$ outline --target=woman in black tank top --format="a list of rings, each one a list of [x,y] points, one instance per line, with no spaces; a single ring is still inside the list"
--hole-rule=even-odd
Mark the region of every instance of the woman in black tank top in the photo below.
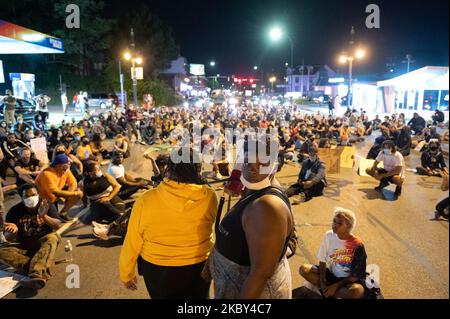
[[[112,222],[125,213],[125,206],[122,200],[117,195],[120,189],[120,186],[116,180],[110,175],[101,172],[98,162],[91,161],[86,164],[85,176],[83,182],[83,187],[84,195],[89,199],[91,216],[93,221],[99,222],[103,221]]]
[[[289,202],[284,192],[270,185],[276,171],[277,165],[276,161],[278,149],[278,143],[269,140],[268,143],[256,142],[256,154],[252,157],[256,163],[251,163],[249,154],[255,147],[247,147],[254,140],[250,139],[244,146],[246,150],[241,179],[246,189],[242,198],[222,220],[216,230],[216,239],[215,248],[210,259],[210,268],[212,276],[216,284],[215,298],[291,298],[291,278],[289,266],[285,255],[292,229],[294,224]],[[258,148],[266,148],[266,154],[268,154],[270,143],[276,143],[270,149],[275,150],[268,163],[261,163],[258,157]]]

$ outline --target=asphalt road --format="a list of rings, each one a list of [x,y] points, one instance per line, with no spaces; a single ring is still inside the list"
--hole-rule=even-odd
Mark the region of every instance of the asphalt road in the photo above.
[[[293,289],[303,285],[303,281],[298,273],[299,266],[304,263],[317,263],[316,256],[324,233],[331,228],[332,213],[335,206],[339,206],[353,210],[357,217],[357,223],[354,233],[362,238],[365,243],[369,264],[379,265],[382,292],[386,298],[449,298],[449,225],[447,221],[430,221],[434,211],[435,204],[446,195],[440,188],[440,178],[416,176],[411,172],[407,172],[402,196],[396,201],[392,201],[393,185],[384,190],[383,197],[372,189],[378,184],[370,178],[358,176],[354,169],[344,168],[339,175],[333,174],[328,176],[329,186],[326,190],[324,196],[293,207],[300,241],[296,255],[289,260],[293,278]],[[149,298],[141,277],[138,281],[138,290],[134,292],[127,291],[118,280],[118,260],[122,239],[114,238],[106,242],[95,239],[91,234],[91,226],[81,225],[66,234],[57,252],[57,260],[64,258],[64,245],[68,239],[74,244],[74,263],[80,268],[80,288],[66,288],[66,264],[57,264],[55,275],[42,290],[35,292],[20,288],[4,298]],[[127,169],[137,176],[148,177],[151,173],[149,161],[142,159],[143,146],[133,145],[132,158],[126,161]],[[298,164],[294,163],[284,167],[277,177],[282,185],[288,185],[295,182],[299,169]],[[414,150],[406,160],[407,168],[413,168],[418,164],[419,156]],[[365,156],[368,145],[360,142],[357,146],[357,154]],[[18,196],[7,198],[7,208],[17,202]]]

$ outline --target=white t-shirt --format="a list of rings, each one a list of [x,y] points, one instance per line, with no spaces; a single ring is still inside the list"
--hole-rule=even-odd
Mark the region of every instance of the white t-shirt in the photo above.
[[[318,258],[320,262],[326,263],[327,267],[336,277],[341,278],[349,277],[352,273],[355,274],[364,273],[365,269],[365,254],[363,242],[358,237],[354,236],[347,240],[342,240],[331,230],[325,234],[318,254]],[[354,255],[358,248],[363,248],[358,251],[363,254]],[[355,258],[360,259],[364,258],[363,262],[356,260],[353,262]]]
[[[404,176],[405,167],[403,155],[400,152],[396,151],[394,155],[392,153],[388,155],[384,154],[383,149],[378,155],[376,159],[376,161],[381,162],[383,162],[384,168],[387,172],[390,172],[394,170],[396,166],[401,166],[402,168],[400,176],[403,178]]]
[[[109,174],[116,179],[120,178],[125,176],[125,169],[123,165],[122,164],[118,165],[113,165],[111,163],[108,169],[108,174]]]

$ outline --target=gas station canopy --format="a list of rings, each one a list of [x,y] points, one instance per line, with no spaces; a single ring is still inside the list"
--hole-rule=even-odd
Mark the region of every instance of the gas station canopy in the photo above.
[[[61,39],[35,31],[0,19],[0,54],[55,54],[64,53],[64,47],[63,42]]]

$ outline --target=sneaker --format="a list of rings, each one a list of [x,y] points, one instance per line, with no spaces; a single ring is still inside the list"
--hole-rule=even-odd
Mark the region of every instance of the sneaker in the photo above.
[[[106,224],[101,224],[94,221],[91,222],[93,223],[91,223],[94,228],[99,228],[97,229],[106,228],[110,226]]]
[[[147,143],[143,141],[141,141],[140,144],[143,145],[147,145]]]
[[[215,175],[216,179],[223,179],[223,177],[218,171]]]
[[[30,278],[24,279],[19,282],[22,286],[26,288],[35,290],[42,289],[45,285],[46,281],[42,278],[38,277],[32,277],[34,278]]]
[[[441,216],[441,213],[437,211],[435,211],[434,214],[434,220],[439,220]]]
[[[65,222],[69,222],[73,220],[74,218],[69,216],[68,213],[61,213],[60,215],[60,219]]]
[[[94,227],[93,230],[93,234],[98,238],[103,240],[107,240],[109,239],[108,232],[109,232],[109,228],[98,228]]]
[[[387,182],[380,182],[379,186],[375,187],[374,189],[379,192],[383,191],[381,190],[383,189],[389,185],[389,183]]]
[[[305,193],[301,192],[303,193],[301,193],[294,198],[293,203],[295,205],[297,205],[306,201],[306,197]]]

